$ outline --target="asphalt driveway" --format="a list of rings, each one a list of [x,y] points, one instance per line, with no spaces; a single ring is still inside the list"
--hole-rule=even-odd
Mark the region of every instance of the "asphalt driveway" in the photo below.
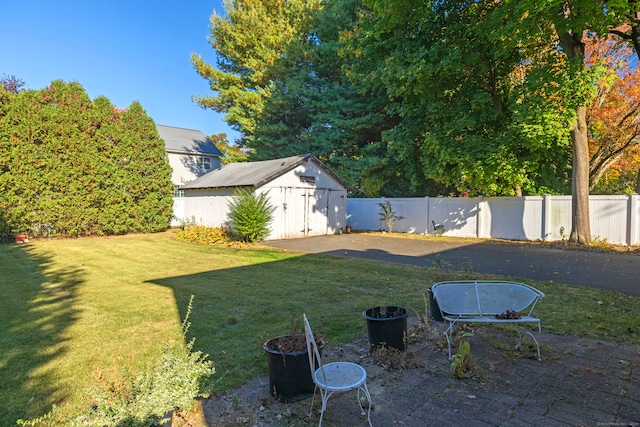
[[[352,233],[285,240],[267,241],[265,245],[292,251],[327,254],[426,267],[439,266],[449,269],[468,270],[480,273],[501,275],[516,279],[527,279],[585,286],[619,292],[640,298],[640,256],[635,254],[605,253],[575,250],[555,249],[531,245],[496,241],[448,239],[437,240],[411,239],[366,233]]]

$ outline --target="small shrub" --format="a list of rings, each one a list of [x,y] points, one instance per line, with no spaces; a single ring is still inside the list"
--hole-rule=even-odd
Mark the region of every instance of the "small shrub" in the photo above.
[[[208,356],[199,352],[193,352],[195,338],[185,344],[186,335],[190,325],[188,318],[190,314],[193,300],[192,295],[183,324],[183,339],[174,344],[164,343],[162,355],[147,369],[137,373],[131,371],[130,367],[124,367],[125,373],[113,380],[101,372],[97,373],[97,383],[92,392],[94,402],[88,412],[75,418],[71,424],[76,426],[97,425],[136,427],[140,426],[159,425],[170,411],[192,409],[196,398],[205,397],[204,384],[215,371],[212,361],[207,360]]]
[[[452,362],[450,368],[451,372],[455,378],[460,379],[464,379],[466,374],[470,369],[470,359],[471,355],[470,344],[465,341],[461,341],[459,352],[452,356]]]
[[[209,227],[198,225],[187,225],[176,234],[176,239],[193,243],[204,244],[224,243],[229,242],[232,240],[227,228],[223,226],[215,227]]]
[[[397,215],[392,206],[390,201],[387,200],[383,203],[377,204],[381,207],[381,211],[379,213],[380,220],[384,222],[386,225],[389,233],[392,233],[395,222],[404,219],[405,217]]]
[[[590,243],[589,246],[599,249],[604,252],[612,252],[613,250],[613,245],[609,242],[607,238],[602,238],[598,236],[595,236]]]
[[[560,232],[561,241],[563,242],[567,240],[568,240],[568,236],[565,233],[565,229],[562,225],[560,228],[559,234]]]
[[[257,193],[250,189],[239,189],[234,194],[230,206],[231,210],[229,215],[231,232],[238,238],[243,241],[251,243],[262,240],[268,236],[270,232],[268,225],[273,219],[274,207],[270,205],[270,201],[267,193]]]
[[[197,222],[195,216],[192,215],[190,218],[186,218],[181,220],[180,223],[180,229],[184,230],[186,227],[193,226],[197,225]]]
[[[471,353],[470,343],[462,339],[460,342],[459,351],[452,356],[452,361],[450,367],[451,372],[456,379],[471,379],[482,380],[486,379],[486,374],[478,364],[475,358]]]

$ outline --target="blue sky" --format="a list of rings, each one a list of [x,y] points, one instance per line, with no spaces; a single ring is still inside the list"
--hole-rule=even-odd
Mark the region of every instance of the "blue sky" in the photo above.
[[[157,124],[202,130],[208,135],[225,132],[232,141],[239,135],[224,123],[222,115],[210,110],[204,110],[191,100],[191,95],[212,95],[208,83],[197,74],[190,63],[190,56],[193,51],[201,55],[210,63],[215,63],[215,52],[208,42],[209,19],[214,9],[220,14],[224,13],[220,0],[145,1],[135,0],[109,0],[97,2],[90,0],[27,0],[5,2],[0,13],[0,74],[13,75],[25,81],[28,89],[41,89],[49,85],[53,80],[76,81],[82,84],[91,98],[104,95],[120,108],[125,108],[137,99]]]

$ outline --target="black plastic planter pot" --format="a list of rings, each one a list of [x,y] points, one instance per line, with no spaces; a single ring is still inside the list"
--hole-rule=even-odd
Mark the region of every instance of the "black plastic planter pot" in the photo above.
[[[271,339],[264,343],[263,347],[267,354],[268,358],[269,380],[269,388],[272,395],[277,399],[284,402],[295,402],[306,398],[312,395],[315,389],[310,370],[308,353],[306,348],[302,351],[288,351],[284,352],[278,349],[276,342],[288,336],[282,336]]]
[[[433,293],[431,289],[429,289],[428,292],[428,297],[430,317],[434,320],[440,322],[444,321],[437,300],[434,298]]]
[[[384,346],[397,349],[402,351],[406,350],[407,323],[408,311],[402,307],[390,306],[378,306],[366,310],[363,315],[367,322],[368,340],[372,349]]]

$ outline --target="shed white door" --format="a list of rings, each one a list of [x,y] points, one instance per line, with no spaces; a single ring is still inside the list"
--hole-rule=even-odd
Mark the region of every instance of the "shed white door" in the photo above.
[[[327,234],[328,224],[328,190],[320,189],[287,188],[285,200],[286,206],[284,210],[283,221],[285,238],[293,238]]]

